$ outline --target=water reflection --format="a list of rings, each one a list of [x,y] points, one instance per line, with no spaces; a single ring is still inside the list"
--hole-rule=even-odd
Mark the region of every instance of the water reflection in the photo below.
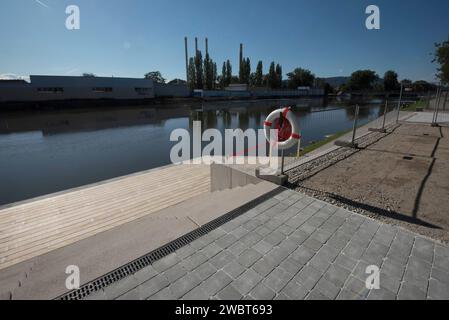
[[[0,120],[0,204],[5,204],[75,187],[168,164],[171,147],[175,144],[169,141],[172,130],[182,128],[192,131],[192,121],[201,121],[203,130],[215,128],[222,132],[226,129],[259,129],[270,112],[280,106],[290,105],[295,107],[294,111],[300,123],[304,139],[303,145],[319,140],[330,134],[350,129],[353,123],[354,113],[353,103],[312,99],[280,100],[216,102],[209,102],[200,104],[148,106],[89,110],[69,110],[59,111],[3,113]],[[382,101],[365,101],[360,111],[360,125],[378,117],[383,111]]]

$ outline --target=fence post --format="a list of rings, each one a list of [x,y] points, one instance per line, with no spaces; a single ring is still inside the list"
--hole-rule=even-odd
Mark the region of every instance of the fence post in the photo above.
[[[434,127],[438,126],[437,122],[439,105],[440,103],[442,91],[441,82],[437,90],[436,103],[434,110],[434,112],[431,126]]]
[[[398,105],[398,109],[397,114],[396,125],[399,121],[399,119],[401,107],[403,92],[403,83],[401,82],[400,96],[399,98]]]
[[[352,145],[355,145],[356,134],[357,128],[358,123],[359,109],[360,108],[358,104],[356,106],[355,117],[353,129],[352,142],[351,140]]]

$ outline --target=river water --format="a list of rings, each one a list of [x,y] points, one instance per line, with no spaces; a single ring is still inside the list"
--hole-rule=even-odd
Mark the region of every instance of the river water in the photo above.
[[[198,105],[168,105],[77,110],[20,112],[0,114],[0,205],[7,204],[120,176],[169,164],[171,147],[177,142],[170,142],[170,135],[173,130],[180,128],[191,130],[193,121],[201,121],[203,130],[214,127],[222,132],[226,129],[260,129],[269,113],[280,106],[291,105],[300,123],[303,137],[303,147],[334,133],[350,130],[353,126],[354,112],[354,102],[329,101],[320,99],[299,100],[269,100],[245,102],[210,102]],[[383,101],[372,100],[362,103],[359,120],[360,126],[375,119],[383,113]]]

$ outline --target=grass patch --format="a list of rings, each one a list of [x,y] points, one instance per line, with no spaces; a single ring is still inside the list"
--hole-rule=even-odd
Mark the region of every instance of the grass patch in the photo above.
[[[344,131],[336,133],[324,139],[311,144],[306,147],[300,152],[300,156],[303,156],[337,139],[346,134],[352,131],[352,129],[350,130]],[[296,153],[288,155],[291,156],[296,157]]]
[[[417,108],[423,108],[423,110],[426,106],[426,101],[422,100],[419,100],[414,103],[407,106],[402,107],[401,110],[404,111],[416,112]]]

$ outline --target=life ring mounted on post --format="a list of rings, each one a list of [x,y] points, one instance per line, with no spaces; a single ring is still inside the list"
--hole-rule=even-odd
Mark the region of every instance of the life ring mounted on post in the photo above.
[[[299,142],[301,139],[301,135],[300,130],[295,117],[290,107],[286,107],[274,111],[268,116],[264,123],[265,138],[271,143],[270,134],[270,130],[274,129],[278,131],[278,135],[275,141],[278,145],[278,149],[283,150],[289,149]]]

